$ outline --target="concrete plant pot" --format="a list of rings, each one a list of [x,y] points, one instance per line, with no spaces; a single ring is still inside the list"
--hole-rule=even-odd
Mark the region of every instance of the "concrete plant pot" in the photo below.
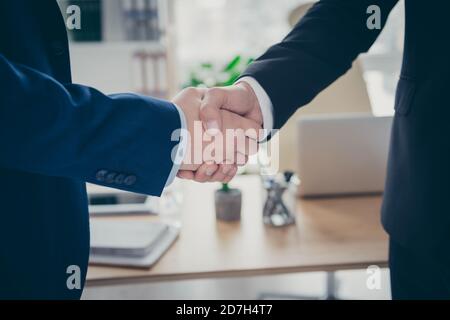
[[[241,217],[241,212],[242,194],[240,190],[236,189],[221,189],[215,191],[215,200],[216,218],[219,220],[231,222],[232,221],[239,221]]]

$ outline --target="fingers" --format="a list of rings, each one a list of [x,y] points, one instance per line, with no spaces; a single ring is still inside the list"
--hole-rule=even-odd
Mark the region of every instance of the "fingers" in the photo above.
[[[236,85],[231,87],[206,89],[189,88],[184,90],[182,94],[176,97],[176,103],[182,106],[189,124],[200,118],[203,127],[212,139],[206,144],[204,137],[201,144],[203,163],[209,160],[216,164],[208,163],[198,164],[197,168],[185,166],[178,174],[180,178],[194,180],[200,182],[214,181],[225,182],[230,181],[237,171],[237,165],[241,166],[247,163],[249,155],[255,154],[258,150],[258,141],[261,135],[262,119],[261,112],[254,92],[245,85]],[[196,115],[193,108],[187,108],[193,99],[197,100],[200,106]],[[213,148],[207,148],[212,144]]]
[[[195,176],[193,171],[183,170],[179,170],[177,174],[177,177],[182,179],[193,180]]]
[[[208,159],[216,163],[221,164],[225,163],[230,164],[235,164],[239,166],[242,166],[246,164],[249,156],[257,153],[258,149],[258,145],[256,141],[245,137],[243,135],[237,136],[227,137],[225,142],[216,144],[213,154]]]
[[[260,108],[253,90],[246,84],[240,84],[223,88],[215,88],[207,89],[203,93],[203,99],[200,105],[200,118],[204,127],[211,136],[219,136],[222,132],[222,139],[217,141],[216,147],[215,162],[218,163],[225,159],[236,159],[230,157],[237,153],[247,156],[255,154],[258,150],[258,144],[249,140],[259,141],[262,136],[262,117],[249,117],[248,115],[253,114],[255,110],[260,114]]]
[[[217,111],[221,109],[230,111],[234,113],[255,121],[262,125],[263,119],[259,101],[255,93],[250,85],[244,82],[240,82],[234,85],[226,87],[219,87],[207,89],[204,93],[204,98],[205,102],[201,108],[203,115],[200,117],[202,121],[207,121],[208,119],[212,119],[220,121]]]
[[[196,172],[184,170],[180,170],[177,175],[180,179],[194,180],[194,181],[203,183],[206,182],[215,182],[228,183],[236,175],[237,171],[237,166],[232,164],[224,164],[220,165],[212,164],[203,164]]]
[[[243,166],[248,163],[249,157],[250,156],[240,153],[241,152],[237,152],[236,155],[236,165],[239,166]]]
[[[218,88],[213,88],[208,90],[204,94],[203,99],[200,106],[200,119],[203,123],[204,129],[208,131],[209,134],[214,135],[220,131],[222,127],[222,121],[221,117],[220,112],[221,107],[225,104],[226,100],[226,94],[222,89]]]
[[[212,163],[205,163],[199,167],[196,171],[183,170],[179,170],[178,174],[177,172],[177,177],[182,178],[180,179],[193,180],[199,182],[205,182],[210,181],[214,174],[218,171],[219,165]]]
[[[257,122],[246,118],[225,110],[220,110],[220,116],[222,119],[222,128],[224,129],[211,138],[211,142],[206,145],[205,152],[203,153],[205,161],[211,161],[220,164],[225,162],[225,161],[237,164],[241,166],[247,162],[249,156],[257,153],[259,147],[258,142],[259,135],[262,134],[260,126]]]
[[[232,164],[223,164],[218,166],[209,164],[209,165],[205,164],[200,167],[195,174],[194,180],[198,182],[218,182],[227,183],[236,175],[237,171],[237,166]]]
[[[237,167],[235,165],[229,164],[222,164],[211,178],[210,181],[213,182],[218,182],[227,183],[235,176],[237,171]]]
[[[219,182],[225,183],[227,183],[229,182],[233,179],[237,172],[237,167],[235,166],[231,166],[233,167],[229,170],[227,172],[225,179]]]
[[[225,127],[236,130],[237,129],[242,129],[245,133],[246,137],[258,141],[262,138],[262,125],[255,121],[228,111],[223,110],[223,115],[224,128]]]
[[[206,182],[211,181],[212,176],[215,174],[218,168],[218,165],[213,163],[206,163],[202,165],[201,165],[199,169],[195,172],[195,175],[194,180],[198,182]]]
[[[223,123],[223,128],[225,132],[225,141],[224,146],[226,149],[226,155],[229,160],[229,154],[241,154],[245,156],[256,154],[259,146],[258,143],[260,135],[262,135],[261,126],[255,121],[246,118],[225,110],[221,111]]]
[[[218,169],[211,178],[210,181],[213,182],[223,182],[227,176],[226,172],[230,171],[229,170],[229,169],[224,170],[224,166],[229,166],[227,165],[220,165]]]

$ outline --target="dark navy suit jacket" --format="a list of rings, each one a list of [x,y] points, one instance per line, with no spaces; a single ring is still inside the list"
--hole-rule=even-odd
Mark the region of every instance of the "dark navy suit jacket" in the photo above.
[[[448,19],[450,1],[429,2],[405,0],[406,25],[403,64],[397,90],[386,186],[382,211],[382,223],[394,241],[414,251],[430,254],[450,267],[450,128],[449,80],[450,76],[450,29]],[[371,5],[379,5],[383,25],[397,0],[322,0],[315,4],[283,41],[273,46],[252,64],[242,76],[252,76],[261,84],[272,100],[275,127],[279,129],[297,109],[311,101],[318,93],[346,72],[359,54],[368,50],[382,30],[367,28],[367,8]]]
[[[172,131],[181,127],[178,111],[171,103],[147,97],[130,94],[105,95],[92,88],[72,83],[65,24],[55,0],[14,0],[0,2],[0,233],[0,298],[18,298],[55,299],[80,298],[81,290],[67,288],[66,281],[71,274],[66,273],[69,266],[80,266],[82,283],[86,277],[89,249],[89,229],[85,181],[149,195],[160,195],[172,168],[171,153],[177,142],[171,140]]]

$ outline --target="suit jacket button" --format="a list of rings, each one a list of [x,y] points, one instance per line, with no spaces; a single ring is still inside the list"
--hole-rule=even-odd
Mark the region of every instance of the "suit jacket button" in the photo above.
[[[96,180],[100,182],[106,181],[105,180],[105,178],[108,173],[108,171],[106,170],[99,170],[98,172],[97,170],[96,176]]]
[[[128,186],[130,186],[134,184],[135,184],[136,180],[137,180],[136,176],[132,175],[127,176],[124,180],[124,184]]]
[[[106,176],[105,182],[110,184],[114,183],[114,180],[116,176],[116,173],[114,172],[110,172],[112,173],[108,173]]]
[[[118,174],[115,178],[114,182],[119,185],[123,183],[124,183],[125,177],[125,175],[123,174]]]

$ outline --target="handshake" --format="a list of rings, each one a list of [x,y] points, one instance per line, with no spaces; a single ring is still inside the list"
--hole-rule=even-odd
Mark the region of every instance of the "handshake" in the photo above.
[[[255,154],[258,150],[258,142],[263,136],[263,119],[258,100],[250,85],[242,81],[232,86],[221,88],[188,88],[183,90],[172,100],[183,111],[186,122],[186,130],[182,130],[180,136],[181,140],[180,145],[184,146],[184,156],[178,160],[180,169],[177,175],[179,178],[194,180],[198,182],[219,182],[228,183],[235,175],[238,167],[246,164],[249,156]]]

